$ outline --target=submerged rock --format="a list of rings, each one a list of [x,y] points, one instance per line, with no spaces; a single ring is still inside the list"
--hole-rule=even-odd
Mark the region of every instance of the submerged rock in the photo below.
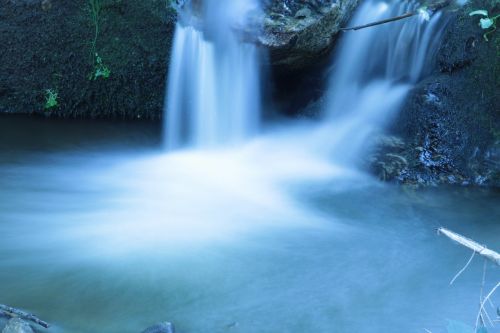
[[[33,329],[31,327],[28,323],[23,320],[19,318],[14,318],[10,320],[9,320],[7,324],[3,330],[2,329],[2,333],[34,333]]]
[[[358,3],[358,0],[347,0],[343,1],[331,0],[268,0],[266,8],[266,15],[264,19],[262,32],[258,38],[259,43],[269,49],[272,65],[278,67],[282,70],[297,70],[314,64],[316,60],[330,50],[342,25],[346,23],[351,16]]]
[[[163,322],[158,324],[157,324],[148,328],[141,333],[175,333],[175,329],[173,324],[169,322]]]

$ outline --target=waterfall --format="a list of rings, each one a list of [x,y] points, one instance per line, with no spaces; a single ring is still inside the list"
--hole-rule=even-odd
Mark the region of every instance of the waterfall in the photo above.
[[[204,0],[201,7],[195,3],[186,5],[181,14],[181,19],[176,28],[168,81],[167,100],[165,110],[165,139],[168,150],[186,146],[197,147],[208,147],[239,142],[257,131],[260,114],[260,90],[259,53],[255,45],[243,42],[235,31],[247,25],[248,14],[258,9],[258,3],[252,0]]]
[[[329,151],[338,163],[350,164],[359,156],[369,137],[390,120],[392,115],[399,110],[409,90],[432,69],[433,63],[441,38],[445,23],[439,12],[427,19],[424,15],[417,15],[407,19],[356,31],[345,32],[341,39],[338,52],[335,56],[328,93],[327,110],[328,125],[327,126]],[[356,26],[417,11],[418,3],[395,1],[389,3],[376,0],[370,0],[361,4],[349,26]]]

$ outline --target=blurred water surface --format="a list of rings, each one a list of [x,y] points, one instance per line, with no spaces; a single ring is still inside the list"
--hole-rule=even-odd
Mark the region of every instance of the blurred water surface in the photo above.
[[[79,333],[104,332],[139,332],[150,324],[166,320],[174,322],[180,332],[421,332],[426,328],[435,333],[444,332],[449,319],[473,324],[477,313],[483,261],[477,258],[452,287],[448,282],[470,257],[470,252],[437,235],[434,229],[443,225],[500,251],[500,193],[482,189],[452,188],[412,190],[380,183],[361,173],[342,169],[300,147],[301,131],[280,135],[278,131],[250,142],[237,150],[186,151],[165,155],[161,149],[161,129],[147,123],[69,122],[17,117],[1,117],[0,125],[0,302],[32,311],[56,326],[50,331]],[[491,287],[499,278],[498,268],[488,266],[486,287]]]

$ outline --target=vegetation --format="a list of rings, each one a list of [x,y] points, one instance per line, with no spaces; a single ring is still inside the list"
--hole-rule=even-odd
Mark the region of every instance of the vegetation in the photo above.
[[[105,79],[109,78],[109,77],[111,73],[110,69],[105,65],[104,65],[100,56],[96,53],[95,54],[95,61],[96,61],[93,73],[93,80],[95,80],[101,77]]]
[[[103,62],[97,51],[97,42],[100,30],[99,22],[102,6],[101,0],[89,0],[90,9],[92,21],[94,26],[94,37],[92,43],[92,52],[94,67],[93,71],[88,78],[95,80],[101,77],[105,79],[109,78],[111,71]]]
[[[52,89],[48,89],[45,91],[45,95],[46,101],[44,107],[45,110],[48,110],[58,106],[58,92]]]
[[[496,21],[499,16],[500,18],[500,15],[492,16],[494,17],[489,17],[488,11],[486,10],[476,10],[470,13],[469,12],[469,16],[473,16],[477,15],[482,16],[484,17],[479,20],[479,25],[483,30],[487,30],[489,31],[485,32],[483,36],[486,41],[488,41],[488,35],[492,34],[496,29]]]

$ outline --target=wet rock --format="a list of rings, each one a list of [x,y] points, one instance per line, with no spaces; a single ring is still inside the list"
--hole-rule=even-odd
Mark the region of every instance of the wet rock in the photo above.
[[[175,333],[175,329],[173,324],[169,322],[163,322],[158,324],[157,324],[148,328],[141,333]]]
[[[3,330],[2,329],[2,333],[34,333],[34,332],[30,325],[26,322],[19,318],[14,318],[10,320],[9,320],[7,324]]]
[[[477,38],[479,36],[469,36],[465,42],[466,43],[455,43],[449,39],[445,41],[442,46],[442,52],[439,53],[438,59],[441,72],[451,72],[471,65],[473,61],[477,58],[478,54],[478,46],[482,40]]]
[[[405,143],[400,138],[393,136],[379,136],[375,141],[373,149],[365,161],[369,170],[380,179],[384,181],[400,181],[400,177],[406,170],[408,166],[408,162],[405,156]]]
[[[358,3],[358,0],[350,0],[339,2],[335,0],[326,0],[320,1],[310,0],[294,1],[273,0],[268,2],[266,16],[263,23],[263,29],[258,39],[259,43],[268,48],[270,52],[272,65],[278,67],[282,70],[298,70],[311,65],[330,50],[340,29],[351,16]]]
[[[294,17],[295,18],[299,20],[301,20],[309,18],[313,15],[311,10],[308,8],[303,8],[298,11],[297,12]]]
[[[486,0],[472,0],[463,7],[447,13],[450,17],[441,46],[436,57],[436,65],[430,76],[418,83],[410,93],[402,112],[395,120],[391,132],[402,138],[405,143],[404,156],[409,164],[397,178],[403,182],[427,185],[452,184],[486,186],[500,186],[500,107],[500,80],[500,75],[496,52],[500,41],[497,33],[488,43],[482,37],[483,31],[477,25],[477,20],[467,14],[476,8],[490,8],[490,3]]]
[[[50,0],[43,0],[41,3],[42,9],[45,11],[47,11],[51,9],[52,7],[52,1]]]

